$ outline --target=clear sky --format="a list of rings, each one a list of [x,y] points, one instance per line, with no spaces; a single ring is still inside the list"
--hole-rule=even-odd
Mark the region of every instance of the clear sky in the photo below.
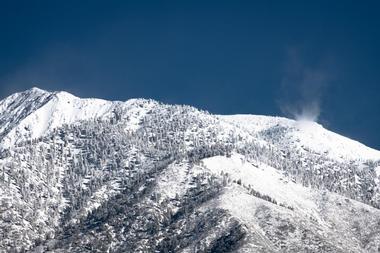
[[[35,86],[50,90],[65,90],[82,97],[96,97],[114,100],[125,100],[136,97],[151,98],[170,103],[189,104],[213,113],[224,114],[246,113],[294,117],[301,114],[316,119],[327,128],[380,149],[380,1],[182,1],[8,1],[0,0],[0,97]]]

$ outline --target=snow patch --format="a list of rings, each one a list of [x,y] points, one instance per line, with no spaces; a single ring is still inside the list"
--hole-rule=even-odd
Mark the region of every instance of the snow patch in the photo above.
[[[204,166],[212,172],[219,175],[221,172],[228,173],[233,180],[241,180],[241,184],[246,186],[251,185],[254,190],[269,196],[274,199],[279,203],[285,204],[299,210],[301,212],[308,212],[308,214],[317,217],[317,207],[311,197],[311,192],[310,188],[306,188],[287,180],[279,171],[265,164],[256,163],[254,164],[246,160],[244,156],[235,153],[231,157],[219,156],[208,158],[202,160]]]

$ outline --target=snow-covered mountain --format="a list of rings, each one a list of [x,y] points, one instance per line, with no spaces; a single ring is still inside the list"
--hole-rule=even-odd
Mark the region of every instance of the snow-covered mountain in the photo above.
[[[99,99],[82,99],[65,92],[50,92],[35,88],[6,97],[0,104],[0,252],[254,252],[380,252],[380,152],[355,141],[330,131],[315,122],[296,121],[278,117],[247,115],[212,115],[189,106],[167,105],[152,100],[136,99],[112,102]]]
[[[274,117],[251,115],[230,115],[220,117],[231,123],[242,127],[252,134],[270,134],[266,138],[270,141],[283,146],[291,147],[295,149],[316,152],[320,154],[325,154],[332,159],[341,160],[353,160],[357,159],[368,160],[378,160],[380,156],[380,151],[368,147],[358,142],[335,133],[327,130],[321,125],[315,122],[309,121],[297,121],[279,117]],[[273,131],[278,131],[274,133],[275,137],[271,135]]]

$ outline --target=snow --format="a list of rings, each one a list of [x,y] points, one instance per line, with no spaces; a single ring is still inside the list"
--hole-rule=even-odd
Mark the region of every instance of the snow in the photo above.
[[[184,185],[186,184],[186,180],[188,179],[187,175],[189,172],[189,165],[185,163],[174,163],[169,165],[167,169],[162,175],[160,175],[157,181],[157,192],[163,195],[164,198],[174,198],[177,193],[180,197],[185,193],[185,189]]]
[[[109,199],[113,196],[120,192],[120,187],[119,183],[115,180],[113,180],[104,185],[93,194],[90,199],[85,205],[82,212],[77,219],[74,219],[73,222],[77,222],[80,217],[88,215],[91,211],[99,207],[103,203]]]
[[[377,230],[366,225],[362,216],[369,215],[376,225],[380,214],[377,209],[336,194],[306,187],[291,181],[278,170],[266,164],[262,161],[250,160],[240,154],[232,152],[230,156],[217,156],[206,158],[195,164],[183,157],[172,163],[156,177],[154,192],[162,200],[171,200],[169,206],[175,211],[175,199],[183,197],[191,189],[194,176],[205,173],[207,175],[214,174],[221,177],[227,173],[229,178],[235,181],[223,188],[218,196],[205,203],[203,208],[221,208],[226,210],[248,228],[247,243],[242,247],[247,247],[246,252],[252,252],[252,249],[279,249],[269,238],[263,222],[272,223],[269,229],[275,229],[276,225],[291,224],[300,228],[306,228],[324,238],[335,237],[329,241],[342,245],[342,238],[354,238],[352,245],[347,246],[355,251],[360,243],[351,224],[363,226],[369,234]],[[352,160],[363,160],[359,163],[358,171],[368,168],[364,160],[380,160],[380,152],[355,141],[332,132],[315,122],[302,120],[298,121],[277,117],[246,115],[215,116],[194,110],[184,116],[197,118],[201,124],[195,124],[188,127],[181,136],[186,142],[186,151],[198,145],[196,136],[205,136],[207,140],[205,146],[215,143],[240,142],[251,141],[265,145],[272,145],[281,151],[288,146],[291,151],[312,152],[348,163]],[[2,143],[6,146],[12,146],[16,141],[40,137],[65,124],[75,124],[85,120],[106,119],[120,112],[121,125],[126,132],[136,131],[158,103],[152,100],[132,99],[125,102],[113,102],[100,99],[82,99],[65,92],[47,92],[34,87],[23,95],[15,94],[0,102],[0,117],[6,118],[7,114],[20,116],[20,120],[6,122],[1,126],[0,133],[6,133]],[[100,206],[121,191],[120,180],[113,178],[92,193],[74,222]],[[0,202],[4,206],[15,203],[19,206],[26,207],[31,204],[22,200],[19,185],[12,182],[8,188],[0,188]],[[60,195],[63,185],[59,180],[63,178],[66,167],[62,164],[55,165],[57,180],[49,189],[53,196],[51,201],[57,203],[60,213],[70,203]],[[37,167],[27,172],[26,176],[30,182],[42,184],[47,174],[43,171],[38,171]],[[35,106],[25,113],[28,104],[22,103],[11,112],[5,111],[14,100],[23,100],[29,101],[36,100]],[[142,155],[138,148],[131,148],[127,156],[132,158],[121,161],[125,167],[130,167],[130,163]],[[41,209],[36,217],[41,226],[47,223],[50,214]],[[91,178],[90,174],[79,181],[83,190],[87,190]],[[356,186],[364,185],[366,177],[357,173],[354,177]],[[289,244],[298,242],[299,230],[287,239]],[[7,158],[0,160],[0,167],[11,161],[15,146]],[[380,166],[375,168],[375,181],[379,187]],[[80,150],[70,144],[65,148],[76,155]],[[26,168],[29,157],[24,155],[19,167]],[[31,224],[24,222],[23,227],[16,228],[21,231]],[[275,201],[255,195],[252,190]],[[42,142],[41,145],[48,149],[50,144]],[[5,131],[10,125],[14,125],[9,133]],[[278,128],[282,130],[278,132],[269,130]],[[53,144],[58,144],[61,140],[56,140]],[[139,192],[146,186],[141,185]],[[5,174],[7,183],[9,174]],[[272,140],[270,134],[276,135]],[[337,171],[341,167],[334,167]]]
[[[3,145],[6,147],[10,146],[14,142],[19,139],[18,137],[29,136],[33,138],[37,138],[46,134],[50,131],[65,124],[69,124],[77,122],[81,120],[86,120],[102,116],[108,113],[114,103],[99,99],[80,99],[66,92],[57,92],[51,100],[23,119],[7,136],[3,141]]]
[[[113,102],[100,99],[83,99],[66,92],[55,92],[53,98],[45,104],[26,117],[6,136],[2,142],[4,147],[9,147],[15,142],[26,137],[37,138],[46,135],[48,132],[65,124],[72,124],[81,121],[99,118],[106,118],[112,116],[114,109],[121,108],[125,110],[123,117],[128,117],[128,126],[127,131],[134,131],[139,128],[139,124],[149,109],[153,107],[156,103],[145,103],[144,106],[134,106],[138,103],[142,102],[142,100],[136,99],[131,99],[124,103],[117,101]],[[40,90],[35,91],[40,92]]]
[[[380,177],[380,166],[379,166],[374,169],[377,177]]]
[[[158,104],[151,101],[147,101],[140,99],[131,99],[127,101],[123,104],[123,108],[127,108],[125,115],[121,116],[125,119],[127,119],[128,124],[127,122],[125,129],[126,132],[136,131],[140,126],[140,124],[143,119],[149,111],[153,109],[153,108]]]
[[[380,189],[380,166],[376,167],[375,166],[374,171],[376,176],[374,180],[378,188],[379,187]]]
[[[379,210],[354,200],[350,200],[338,194],[313,189],[288,181],[276,170],[264,164],[254,163],[259,165],[255,167],[241,155],[234,153],[231,157],[219,156],[203,159],[202,164],[206,169],[215,174],[226,173],[234,180],[241,180],[241,185],[234,183],[228,185],[221,195],[204,205],[202,209],[215,208],[221,208],[229,211],[231,215],[247,226],[246,243],[240,248],[238,252],[252,252],[252,249],[257,249],[257,252],[268,252],[261,249],[269,249],[275,253],[278,249],[268,237],[272,232],[278,239],[275,229],[279,227],[291,224],[295,229],[293,233],[288,233],[285,242],[289,247],[297,245],[302,234],[302,228],[307,228],[308,234],[334,243],[335,246],[343,252],[361,252],[361,243],[358,239],[356,230],[353,230],[352,223],[356,224],[358,230],[369,230],[364,233],[373,233],[370,226],[366,225],[366,220],[372,219],[375,224],[380,214]],[[278,202],[275,204],[249,194],[246,188],[248,184],[257,191],[271,197]],[[377,246],[375,236],[373,241],[367,248],[371,253]],[[294,208],[291,210],[279,205],[280,202]],[[357,216],[359,210],[365,215]],[[352,238],[349,242],[345,238]],[[317,252],[313,250],[309,252]]]
[[[219,118],[234,125],[252,133],[258,135],[264,131],[276,126],[286,127],[287,131],[286,134],[283,138],[284,146],[295,145],[296,148],[300,150],[306,148],[320,154],[324,154],[333,159],[338,160],[380,160],[380,151],[368,147],[356,141],[327,130],[321,125],[315,122],[303,120],[297,121],[280,117],[249,115],[228,115],[226,116],[219,116]]]
[[[82,99],[65,92],[48,92],[35,87],[25,92],[12,95],[0,102],[0,113],[16,99],[25,94],[31,99],[42,101],[48,97],[54,95],[48,102],[24,118],[3,138],[2,143],[4,147],[9,147],[15,142],[29,137],[36,138],[40,137],[52,130],[65,124],[70,124],[85,120],[89,120],[101,117],[106,118],[112,116],[115,109],[123,109],[122,119],[127,123],[125,128],[126,132],[136,131],[140,126],[142,120],[158,103],[152,100],[132,99],[125,102],[113,102],[100,99]],[[297,121],[281,117],[254,115],[220,115],[215,118],[220,120],[215,122],[222,130],[217,138],[222,141],[226,139],[230,133],[249,141],[253,140],[267,144],[263,135],[265,131],[277,126],[285,127],[286,131],[284,136],[280,136],[282,146],[289,146],[301,151],[306,149],[329,157],[336,160],[380,160],[380,152],[355,141],[332,132],[315,122],[303,120]],[[20,114],[23,108],[16,108],[13,113]],[[0,133],[9,125],[4,123]],[[214,117],[201,114],[207,119]]]
[[[311,188],[306,188],[287,180],[279,171],[265,164],[259,163],[255,163],[255,165],[247,161],[244,156],[234,153],[231,157],[219,156],[203,159],[202,161],[205,167],[215,174],[220,175],[221,172],[228,173],[233,180],[241,180],[242,184],[246,186],[251,185],[253,189],[261,193],[264,193],[277,201],[277,202],[285,204],[299,210],[301,212],[306,212],[310,215],[317,217],[317,207],[310,198]]]
[[[219,115],[219,118],[228,122],[232,123],[236,126],[241,127],[248,131],[252,133],[256,133],[262,131],[279,124],[287,126],[291,126],[292,122],[293,121],[286,118],[271,116],[255,115],[251,115],[237,114],[235,115]]]
[[[204,171],[204,169],[198,166],[193,166],[187,161],[185,160],[180,162],[175,162],[169,165],[168,167],[158,178],[155,191],[160,194],[162,199],[167,199],[165,198],[174,199],[177,195],[177,197],[182,198],[191,185],[191,179]]]

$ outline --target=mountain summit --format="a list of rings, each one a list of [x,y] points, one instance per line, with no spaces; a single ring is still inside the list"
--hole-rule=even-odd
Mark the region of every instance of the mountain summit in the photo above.
[[[151,100],[132,99],[125,102],[96,99],[82,99],[65,92],[50,92],[35,88],[14,94],[0,101],[0,252],[266,252],[380,252],[380,152],[353,140],[327,130],[315,122],[296,121],[279,117],[247,115],[213,115],[190,106],[168,105]]]

